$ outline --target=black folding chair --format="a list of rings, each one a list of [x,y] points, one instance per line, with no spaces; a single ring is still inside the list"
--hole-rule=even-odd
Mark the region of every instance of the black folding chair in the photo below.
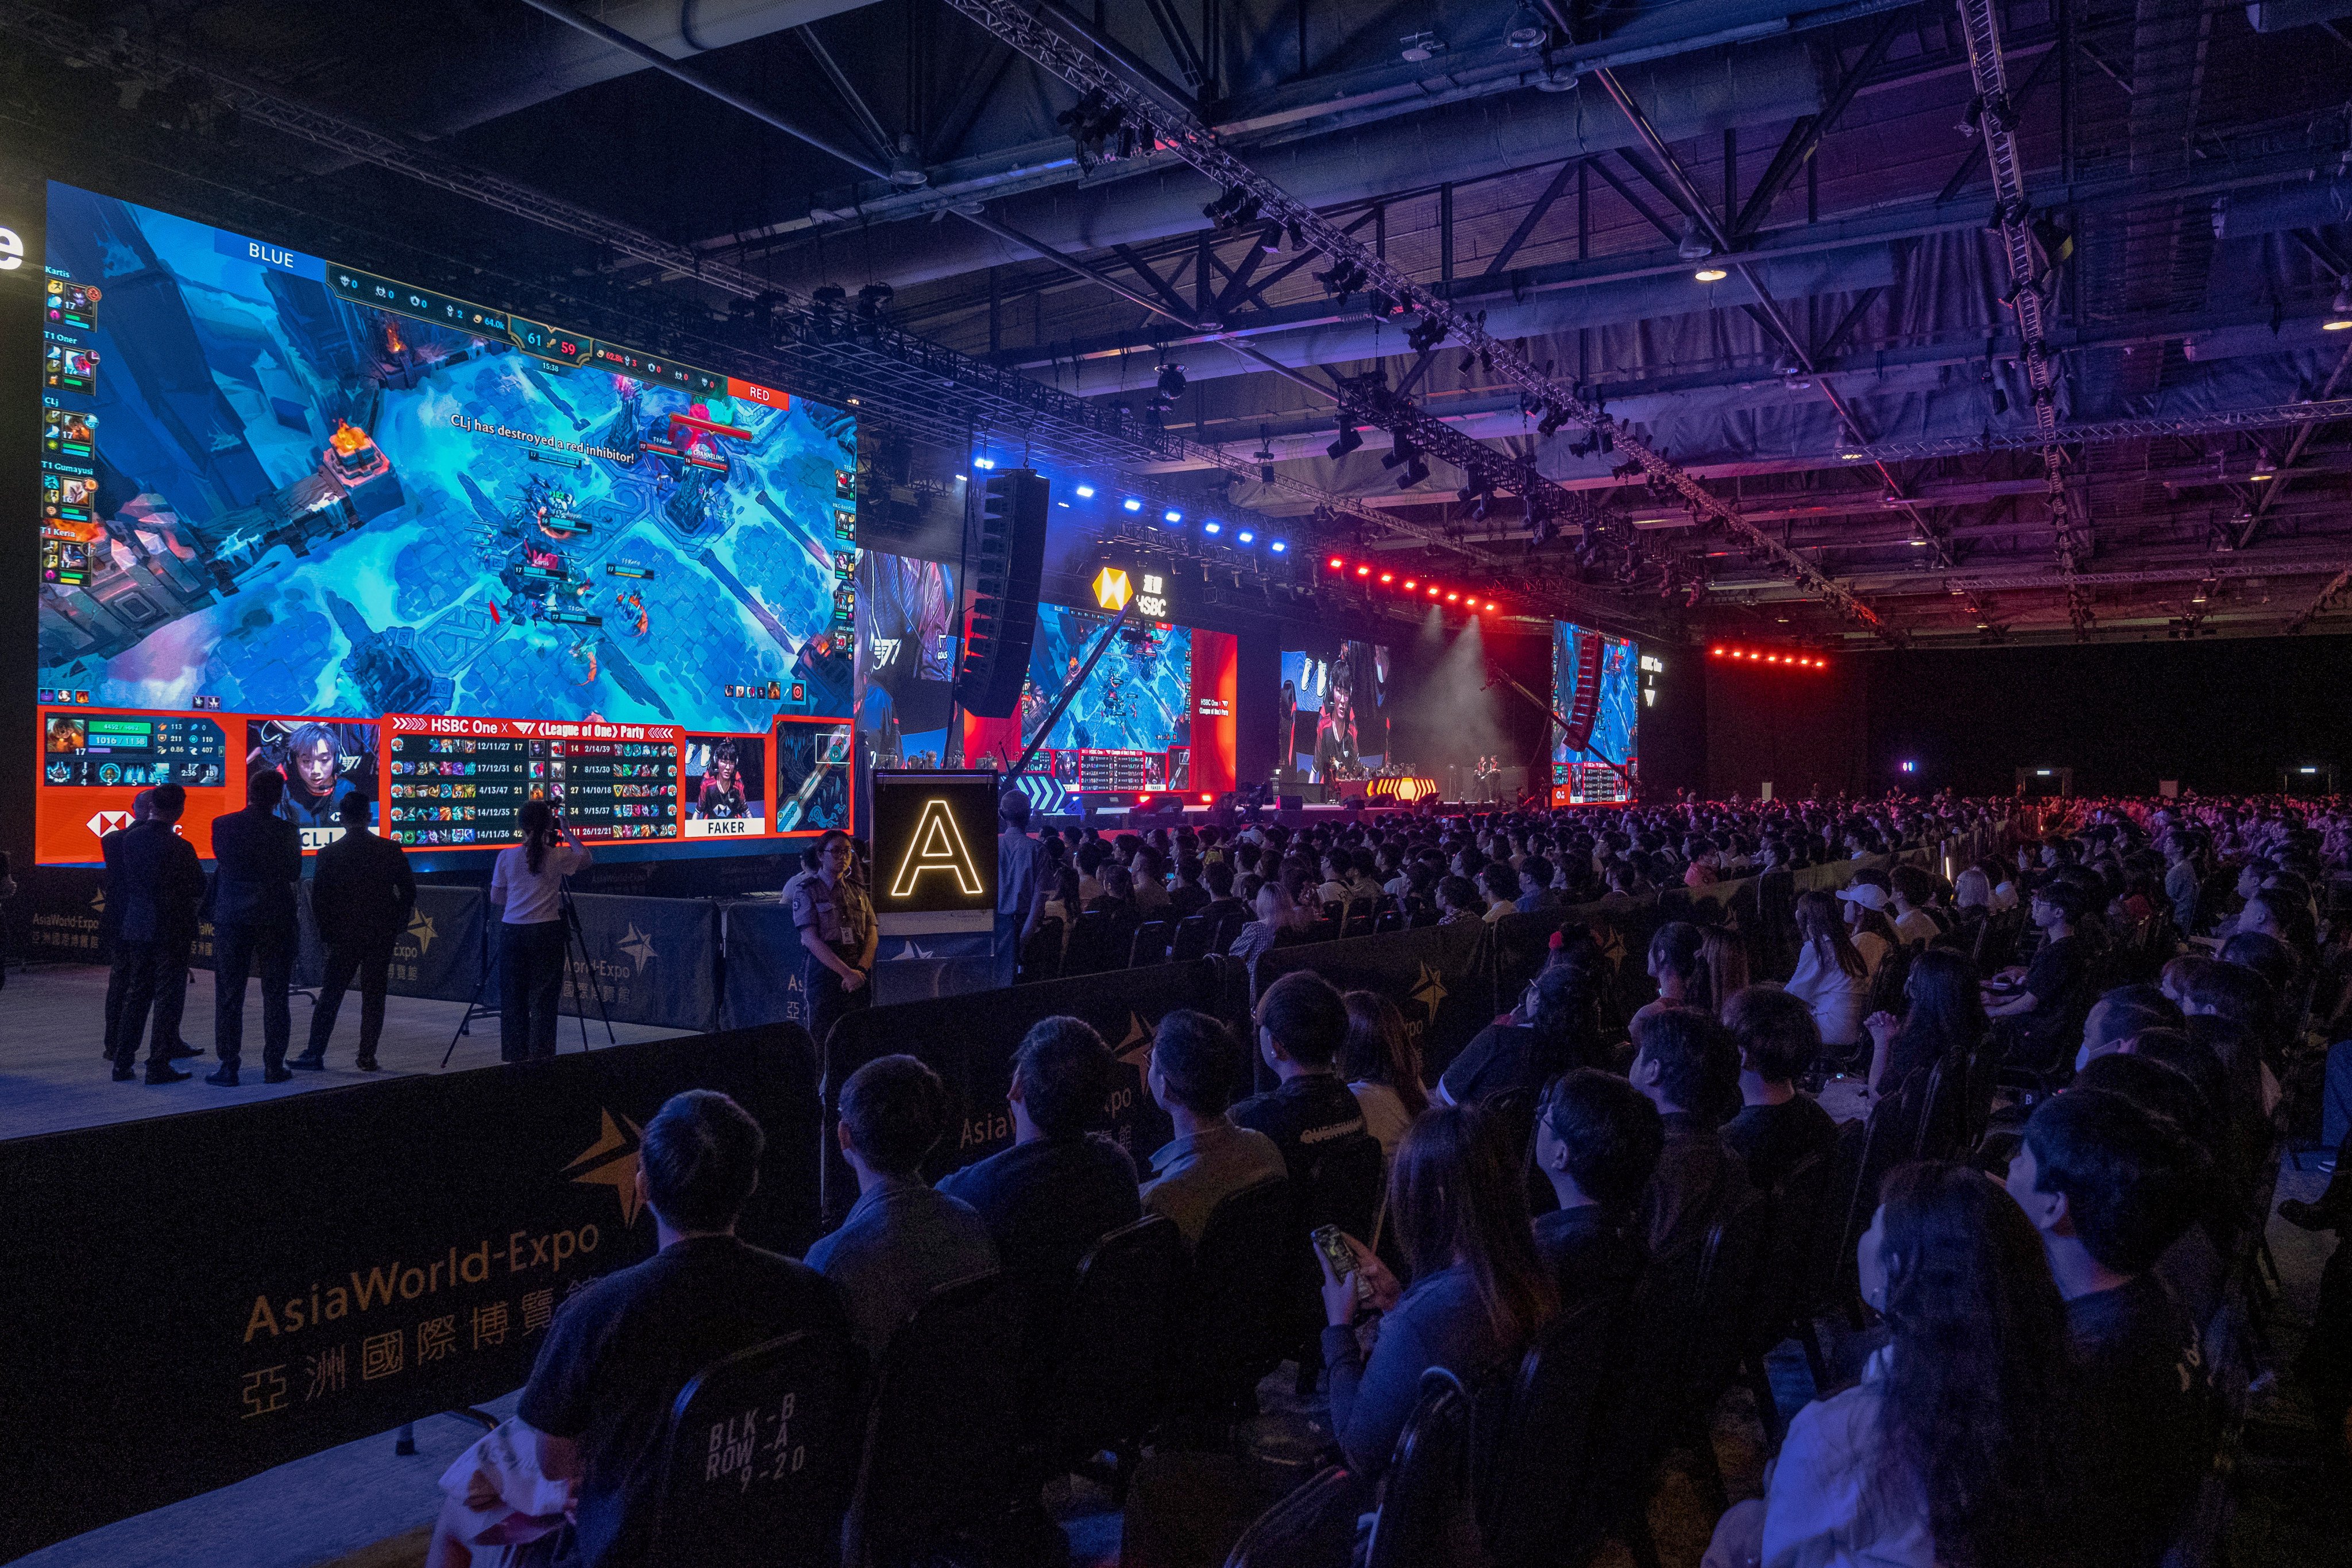
[[[1210,923],[1204,916],[1195,915],[1184,919],[1177,923],[1170,953],[1170,962],[1189,963],[1205,956],[1211,952],[1213,931]]]
[[[1482,1562],[1468,1485],[1473,1403],[1460,1381],[1443,1367],[1432,1367],[1423,1374],[1420,1400],[1399,1435],[1364,1555],[1365,1568],[1474,1568]]]
[[[1063,967],[1064,977],[1074,977],[1100,973],[1124,964],[1125,949],[1117,948],[1113,917],[1105,910],[1086,910],[1076,916]]]
[[[1138,925],[1129,946],[1127,968],[1154,965],[1165,962],[1175,931],[1169,921],[1150,921]]]
[[[1063,921],[1058,919],[1041,920],[1036,930],[1023,946],[1020,958],[1021,978],[1025,982],[1034,983],[1058,978],[1062,971],[1066,932]]]
[[[1047,1435],[1047,1459],[1056,1471],[1075,1468],[1094,1474],[1096,1456],[1107,1451],[1114,1457],[1107,1477],[1116,1502],[1122,1506],[1140,1447],[1165,1405],[1171,1336],[1179,1279],[1186,1263],[1181,1236],[1172,1220],[1154,1214],[1106,1236],[1080,1263],[1076,1289],[1060,1328],[1060,1360],[1053,1370],[1042,1426]]]
[[[1826,1246],[1822,1233],[1839,1229],[1844,1215],[1830,1196],[1837,1168],[1832,1152],[1815,1152],[1788,1171],[1771,1194],[1769,1229],[1758,1267],[1752,1325],[1745,1364],[1768,1441],[1775,1448],[1785,1435],[1766,1365],[1767,1353],[1785,1340],[1794,1336],[1804,1348],[1818,1390],[1828,1388],[1831,1381],[1814,1319],[1826,1306],[1826,1285],[1815,1262]]]
[[[1596,1301],[1555,1321],[1520,1361],[1498,1428],[1481,1421],[1471,1476],[1480,1530],[1492,1568],[1543,1568],[1580,1560],[1601,1530],[1591,1461],[1607,1373],[1617,1359],[1627,1328],[1618,1310]]]
[[[1391,908],[1382,911],[1376,916],[1372,927],[1374,935],[1405,930],[1405,916],[1400,909]]]
[[[1256,1413],[1255,1388],[1292,1349],[1290,1295],[1296,1277],[1291,1241],[1295,1205],[1287,1180],[1274,1177],[1223,1197],[1213,1210],[1177,1294],[1180,1305],[1171,1336],[1174,1350],[1171,1401],[1190,1425],[1223,1430]]]
[[[843,1521],[858,1473],[861,1428],[858,1405],[865,1354],[844,1335],[800,1331],[738,1352],[708,1366],[688,1382],[674,1402],[662,1439],[661,1480],[646,1561],[653,1568],[750,1568],[779,1562],[829,1565],[839,1562]]]
[[[1022,1322],[1020,1300],[1000,1274],[992,1271],[940,1286],[893,1335],[883,1354],[867,1426],[865,1464],[846,1532],[848,1568],[906,1568],[984,1542],[1006,1512],[1013,1489],[1020,1416],[1017,1363]],[[797,1561],[774,1552],[764,1563]]]
[[[1697,1480],[1717,1513],[1729,1506],[1710,1432],[1713,1408],[1737,1379],[1754,1314],[1758,1273],[1769,1236],[1769,1196],[1749,1187],[1720,1205],[1705,1235],[1700,1262],[1696,1323],[1686,1347],[1686,1375],[1682,1393],[1679,1430],[1669,1434],[1675,1445],[1692,1451]]]

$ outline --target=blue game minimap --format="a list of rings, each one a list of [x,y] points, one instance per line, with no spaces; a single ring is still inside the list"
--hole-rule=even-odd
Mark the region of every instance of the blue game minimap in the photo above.
[[[709,731],[764,732],[777,713],[848,714],[855,427],[841,412],[68,186],[51,185],[47,263],[56,343],[44,408],[62,439],[47,464],[38,684],[101,706],[366,717],[398,711],[667,722]]]
[[[1045,741],[1047,749],[1160,752],[1189,743],[1191,697],[1191,631],[1186,627],[1132,623],[1123,628]],[[1041,605],[1023,700],[1023,734],[1031,739],[1055,697],[1081,667],[1110,619],[1105,616]]]

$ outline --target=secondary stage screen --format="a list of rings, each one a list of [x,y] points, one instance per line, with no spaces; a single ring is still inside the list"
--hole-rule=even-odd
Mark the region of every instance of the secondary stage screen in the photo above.
[[[242,805],[252,768],[278,770],[310,848],[334,837],[334,801],[363,793],[381,828],[406,844],[458,847],[508,843],[522,800],[556,799],[587,837],[654,840],[775,834],[774,728],[782,718],[850,719],[856,558],[853,417],[772,389],[67,185],[49,186],[38,604],[39,859],[89,863],[139,788],[171,778],[192,790],[183,831],[206,854],[212,818]]]
[[[1624,804],[1633,801],[1638,775],[1638,662],[1636,644],[1569,623],[1553,623],[1552,702],[1555,712],[1585,732],[1582,745],[1570,745],[1575,737],[1552,725],[1550,742],[1555,802],[1563,805]]]
[[[856,736],[866,766],[933,770],[945,766],[957,654],[955,570],[941,563],[876,551],[863,552],[857,565]]]
[[[1276,699],[1277,755],[1291,778],[1309,783],[1370,775],[1389,763],[1387,690],[1391,655],[1385,646],[1349,640],[1330,658],[1310,651],[1285,651],[1280,655],[1281,684]]]

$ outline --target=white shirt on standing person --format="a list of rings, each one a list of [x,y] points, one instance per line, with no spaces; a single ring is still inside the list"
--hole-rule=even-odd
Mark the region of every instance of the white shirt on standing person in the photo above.
[[[537,924],[560,919],[562,879],[591,864],[592,855],[560,817],[555,819],[555,838],[544,849],[538,872],[530,870],[528,844],[501,849],[496,859],[488,896],[492,904],[503,906],[502,921],[510,924]]]

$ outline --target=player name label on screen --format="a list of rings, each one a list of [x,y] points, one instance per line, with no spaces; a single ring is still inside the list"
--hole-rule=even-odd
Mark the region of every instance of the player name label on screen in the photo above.
[[[392,714],[386,831],[403,845],[467,847],[515,842],[521,806],[533,798],[549,801],[585,841],[674,840],[679,837],[679,750],[684,730],[677,726],[566,721],[527,721]]]

